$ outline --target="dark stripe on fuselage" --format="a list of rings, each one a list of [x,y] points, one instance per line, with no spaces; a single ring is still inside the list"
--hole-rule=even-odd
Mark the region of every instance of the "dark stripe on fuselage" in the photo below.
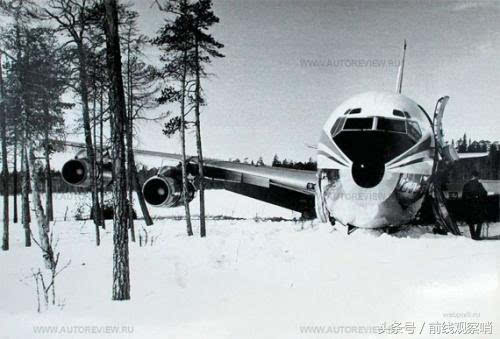
[[[401,155],[397,157],[388,163],[389,166],[395,163],[420,152],[430,149],[430,148],[432,144],[432,137],[430,134],[427,138],[416,145],[415,145],[413,149],[408,150],[408,152]]]
[[[333,161],[345,167],[347,167],[349,166],[343,163],[337,159],[333,157],[327,153],[321,150],[318,150],[317,154],[320,155],[324,156]]]
[[[348,159],[340,152],[342,152],[338,146],[333,142],[328,134],[323,130],[320,137],[319,143],[322,143],[338,156],[341,160],[340,161],[344,162],[343,164],[346,166],[345,162],[348,162]]]
[[[421,157],[403,164],[393,167],[390,167],[391,169],[404,167],[407,166],[411,165],[425,161],[426,158],[425,157]]]

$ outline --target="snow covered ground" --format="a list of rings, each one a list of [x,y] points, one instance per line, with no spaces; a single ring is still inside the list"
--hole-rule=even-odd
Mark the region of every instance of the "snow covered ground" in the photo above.
[[[71,260],[69,267],[58,277],[56,288],[60,305],[38,314],[36,310],[36,295],[31,270],[43,267],[39,249],[23,247],[23,232],[20,224],[11,225],[11,250],[0,254],[0,338],[303,338],[454,338],[500,338],[500,247],[497,241],[473,241],[466,237],[442,236],[429,233],[430,227],[414,227],[393,235],[359,230],[347,237],[344,230],[315,222],[263,221],[267,216],[292,219],[298,215],[286,210],[224,191],[211,191],[207,193],[208,214],[247,218],[243,220],[209,220],[207,238],[186,237],[184,220],[160,219],[152,227],[144,227],[154,242],[141,247],[138,242],[130,244],[131,274],[131,301],[111,302],[112,244],[111,223],[102,234],[102,246],[95,248],[93,224],[81,221],[63,221],[65,215],[70,220],[83,199],[80,195],[57,195],[54,231],[61,257],[61,265]],[[151,212],[157,216],[183,215],[180,209],[155,209]],[[461,328],[473,334],[444,334],[445,330]],[[490,234],[500,234],[500,223],[490,227]],[[137,221],[138,232],[144,234],[143,221]]]

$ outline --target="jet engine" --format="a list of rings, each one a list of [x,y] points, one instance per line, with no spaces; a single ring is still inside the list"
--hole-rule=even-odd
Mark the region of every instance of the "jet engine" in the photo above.
[[[88,187],[91,185],[90,178],[90,172],[91,168],[89,160],[86,158],[78,158],[67,161],[63,166],[62,171],[62,177],[64,181],[70,185],[80,187]],[[105,162],[102,167],[97,166],[97,178],[104,178],[104,183],[107,184],[111,182],[112,176],[112,172],[111,163]]]
[[[182,183],[182,178],[178,169],[174,168],[170,168],[157,175],[152,177],[145,182],[142,189],[144,198],[148,204],[157,207],[166,207],[170,208],[179,206],[183,204]],[[188,189],[187,196],[188,202],[192,201],[195,195],[195,186],[190,182],[188,182]]]

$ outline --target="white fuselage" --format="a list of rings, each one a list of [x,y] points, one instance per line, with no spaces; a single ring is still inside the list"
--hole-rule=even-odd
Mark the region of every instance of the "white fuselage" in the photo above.
[[[333,113],[324,126],[318,146],[317,160],[318,164],[318,182],[316,186],[316,209],[318,217],[325,221],[332,218],[345,225],[367,228],[375,228],[400,225],[413,219],[420,208],[433,169],[435,143],[431,123],[422,108],[412,100],[400,94],[381,92],[368,92],[353,97],[341,104]]]

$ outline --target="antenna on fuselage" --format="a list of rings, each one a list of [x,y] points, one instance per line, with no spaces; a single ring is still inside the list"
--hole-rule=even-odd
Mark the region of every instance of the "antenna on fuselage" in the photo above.
[[[406,49],[407,45],[406,42],[406,38],[404,41],[402,55],[401,63],[400,63],[398,71],[397,84],[396,92],[399,94],[400,94],[402,89],[403,75],[405,60]]]

